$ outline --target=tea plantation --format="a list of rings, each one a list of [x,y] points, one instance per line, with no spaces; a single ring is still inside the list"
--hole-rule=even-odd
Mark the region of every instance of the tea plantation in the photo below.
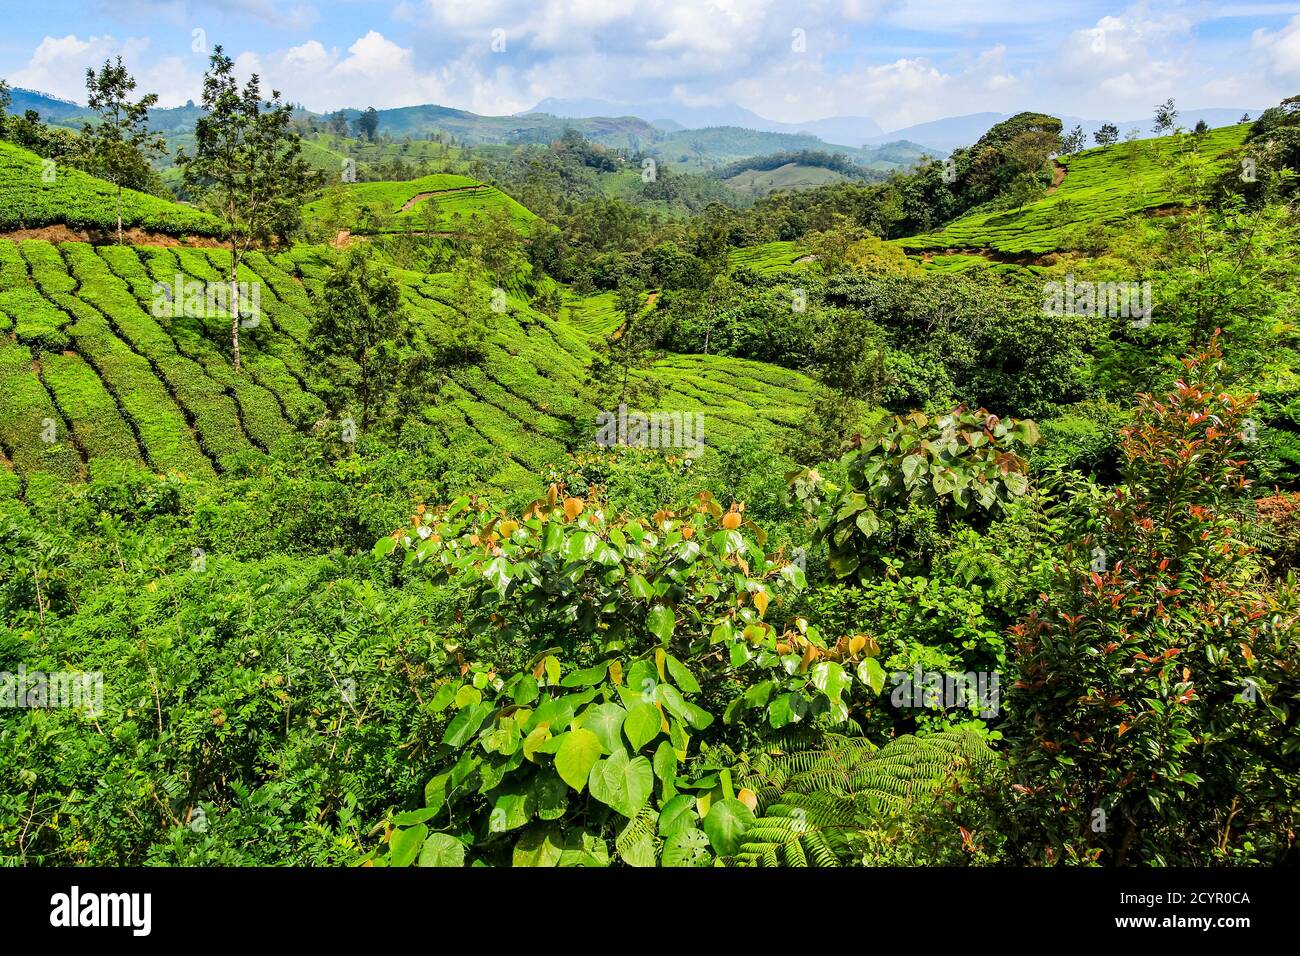
[[[325,246],[300,246],[277,253],[252,252],[240,267],[240,280],[260,284],[262,320],[242,335],[245,375],[233,372],[228,353],[229,315],[220,309],[203,316],[154,316],[155,284],[184,281],[221,282],[230,266],[228,250],[0,240],[0,328],[6,336],[0,363],[4,386],[0,402],[0,451],[19,478],[41,471],[65,479],[85,478],[104,459],[140,461],[156,471],[203,475],[225,472],[247,451],[267,451],[320,408],[307,383],[305,344],[312,299],[337,252]],[[567,295],[560,319],[549,318],[512,293],[495,321],[483,361],[458,368],[425,414],[451,445],[502,455],[505,464],[492,483],[501,488],[537,487],[548,466],[590,440],[596,413],[586,373],[594,344],[618,326],[612,294]],[[814,388],[804,375],[739,358],[669,355],[645,373],[663,381],[662,403],[676,411],[704,412],[708,444],[793,429]],[[448,276],[395,269],[405,307],[433,332],[462,320]]]

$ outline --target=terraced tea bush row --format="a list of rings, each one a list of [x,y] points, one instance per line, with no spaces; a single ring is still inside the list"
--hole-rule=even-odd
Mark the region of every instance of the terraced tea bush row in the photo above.
[[[262,394],[246,390],[247,381],[227,368],[224,349],[229,330],[229,317],[219,308],[210,316],[180,315],[167,320],[180,347],[182,334],[193,333],[209,340],[202,344],[192,343],[186,355],[201,359],[207,371],[235,390],[245,414],[260,417],[261,424],[245,421],[267,448],[288,429],[284,417],[294,420],[320,413],[320,402],[304,390],[300,370],[307,366],[302,349],[291,335],[276,334],[287,323],[297,327],[305,326],[307,320],[286,309],[264,287],[260,299],[262,314],[257,330],[244,336],[244,364],[254,383],[269,392],[278,409],[272,414]],[[183,281],[224,282],[226,275],[198,250],[139,247],[137,251],[154,281],[173,286],[179,273]],[[241,266],[239,282],[261,282],[260,276]]]
[[[473,220],[487,215],[494,210],[504,210],[513,226],[525,232],[529,231],[536,218],[530,211],[496,188],[466,177],[452,174],[434,174],[409,181],[359,183],[343,186],[343,205],[335,209],[336,200],[331,194],[304,206],[304,221],[317,229],[333,224],[355,233],[377,233],[426,228],[430,211],[435,213],[434,225],[437,231],[474,233]],[[340,214],[343,221],[333,222]]]
[[[139,463],[141,456],[136,439],[119,412],[117,405],[94,369],[77,354],[47,352],[42,355],[41,362],[44,380],[64,418],[70,422],[77,442],[90,460],[117,459]]]
[[[8,457],[18,471],[26,473],[49,472],[63,479],[74,480],[80,476],[80,459],[60,415],[51,401],[33,366],[33,355],[26,346],[4,342],[0,347],[0,440]]]
[[[169,330],[177,353],[201,365],[209,378],[223,389],[223,394],[234,397],[236,413],[246,435],[264,449],[270,448],[290,431],[274,395],[248,377],[235,373],[215,343],[222,341],[212,326],[224,333],[229,328],[230,316],[218,307],[212,316],[174,315],[159,321],[159,327]],[[175,282],[174,277],[179,266],[174,258],[160,251],[145,257],[154,271],[148,271],[132,246],[103,250],[105,258],[112,255],[116,272],[128,280],[138,300],[142,294],[147,297],[140,305],[149,308],[155,282]]]
[[[146,359],[136,353],[114,333],[104,316],[90,304],[70,295],[57,297],[56,302],[76,318],[67,331],[78,352],[97,373],[108,391],[120,404],[136,433],[148,463],[160,472],[176,472],[197,476],[213,475],[212,464],[202,451],[182,411]]]
[[[46,380],[89,457],[143,459],[154,469],[201,473],[228,466],[252,446],[270,449],[299,422],[315,421],[323,407],[307,386],[310,363],[303,346],[314,307],[313,293],[335,258],[331,248],[298,246],[281,252],[252,254],[241,266],[240,282],[259,282],[261,314],[257,327],[244,329],[245,373],[236,376],[226,355],[230,321],[219,305],[209,313],[154,316],[156,283],[225,282],[229,251],[178,247],[107,247],[27,241],[20,247],[0,241],[0,320],[15,328],[21,342],[58,358],[50,364]],[[506,311],[491,316],[492,332],[477,364],[453,368],[441,401],[426,412],[453,447],[473,447],[502,462],[492,484],[504,491],[536,490],[539,475],[574,448],[594,442],[597,414],[587,368],[597,334],[533,310],[526,296],[511,292]],[[797,424],[812,387],[806,378],[762,365],[704,356],[669,356],[654,373],[669,385],[664,410],[700,410],[708,417],[711,444],[741,442],[756,432],[773,435]],[[408,308],[436,333],[462,320],[451,275],[393,270]],[[570,303],[611,310],[602,323],[614,321],[608,297],[570,297]]]
[[[563,321],[587,334],[602,337],[610,335],[622,324],[623,316],[617,309],[615,292],[608,291],[592,295],[584,296],[569,294],[565,299],[561,316]]]
[[[19,287],[28,282],[27,268],[16,243],[6,240],[0,242],[0,291]]]
[[[806,264],[798,262],[808,254],[798,247],[796,243],[788,241],[776,241],[730,250],[728,259],[732,268],[746,268],[762,274],[771,274],[789,271],[793,268],[801,268]]]
[[[67,347],[68,341],[62,327],[68,322],[68,317],[58,309],[54,307],[34,288],[30,286],[0,292],[0,312],[7,317],[6,328],[13,327],[19,341],[39,349],[60,350]]]
[[[73,168],[53,165],[31,152],[7,142],[0,142],[0,229],[22,229],[61,224],[70,228],[107,231],[116,228],[115,192],[111,184]],[[127,189],[122,194],[123,225],[174,235],[219,236],[223,225],[210,215],[185,205]]]
[[[109,268],[112,263],[124,271],[130,271],[131,261],[139,271],[139,263],[128,247],[104,248],[99,257],[87,250],[69,250],[69,261],[82,284],[81,297],[97,307],[113,324],[115,328],[134,349],[148,359],[195,427],[204,450],[221,467],[248,447],[234,404],[221,386],[206,375],[200,366],[179,354],[172,339],[141,306],[124,281]]]

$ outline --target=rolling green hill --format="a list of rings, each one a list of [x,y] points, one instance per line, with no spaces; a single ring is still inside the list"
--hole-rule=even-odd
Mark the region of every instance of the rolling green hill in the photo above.
[[[734,191],[750,195],[767,195],[774,192],[812,188],[845,179],[841,174],[823,167],[789,163],[770,170],[749,169],[723,180],[724,184]]]
[[[844,155],[867,171],[881,174],[904,170],[916,164],[926,152],[922,148],[906,142],[889,143],[879,147],[852,147],[829,144],[814,135],[769,132],[737,127],[711,127],[699,129],[688,129],[667,133],[647,151],[664,161],[679,164],[687,171],[702,172],[745,158],[782,152],[821,151]]]
[[[65,225],[72,229],[107,230],[116,228],[114,187],[109,183],[75,169],[48,163],[32,152],[7,142],[0,142],[0,230],[28,229],[52,225]],[[123,190],[123,225],[173,235],[218,236],[222,231],[222,224],[212,216],[186,205],[131,190]]]
[[[973,212],[932,233],[898,240],[898,244],[911,251],[981,249],[1012,255],[1049,253],[1065,248],[1073,231],[1091,224],[1118,222],[1133,215],[1170,206],[1176,202],[1168,181],[1173,163],[1193,147],[1189,135],[1136,141],[1091,149],[1057,160],[1066,172],[1059,186],[1043,197],[1019,209]],[[1244,124],[1212,130],[1203,136],[1199,149],[1210,159],[1215,173],[1226,168],[1245,139],[1250,127]]]
[[[436,211],[436,229],[449,232],[471,232],[470,221],[496,210],[504,210],[516,228],[527,234],[536,218],[530,211],[496,188],[463,176],[451,174],[435,174],[404,182],[380,182],[351,184],[343,187],[342,226],[355,233],[394,232],[409,228],[422,228],[427,221],[427,205],[431,203]],[[307,225],[319,227],[336,215],[333,205],[337,200],[328,195],[307,205],[303,211]]]

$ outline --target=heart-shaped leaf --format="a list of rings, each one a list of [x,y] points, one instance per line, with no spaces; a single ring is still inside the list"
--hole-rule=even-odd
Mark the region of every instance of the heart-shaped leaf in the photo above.
[[[649,799],[653,790],[654,772],[650,761],[640,756],[629,758],[625,750],[620,749],[607,759],[599,761],[593,766],[589,775],[588,783],[592,795],[630,819]]]
[[[590,772],[603,751],[599,738],[590,730],[579,728],[560,735],[555,760],[556,771],[565,782],[576,791],[582,792],[587,783]]]

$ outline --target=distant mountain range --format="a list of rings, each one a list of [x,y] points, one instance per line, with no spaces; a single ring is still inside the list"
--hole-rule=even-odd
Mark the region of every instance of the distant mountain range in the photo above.
[[[982,112],[933,121],[903,128],[869,138],[865,145],[873,145],[900,140],[910,141],[945,155],[956,148],[972,145],[992,126],[1014,114],[990,112]],[[1184,127],[1192,129],[1201,118],[1212,128],[1236,124],[1245,113],[1257,118],[1260,111],[1240,108],[1206,108],[1200,109],[1180,110],[1178,121]],[[1082,126],[1088,137],[1088,145],[1092,145],[1092,135],[1106,122],[1113,122],[1122,137],[1131,129],[1136,129],[1147,136],[1152,135],[1153,121],[1151,117],[1123,121],[1090,119],[1073,116],[1059,116],[1067,132],[1077,125]]]
[[[733,103],[709,107],[688,107],[666,102],[632,104],[596,99],[549,99],[540,101],[529,113],[544,113],[574,119],[602,116],[639,117],[666,131],[725,126],[780,133],[814,135],[827,143],[855,147],[867,147],[903,141],[943,155],[957,148],[973,144],[991,127],[1014,114],[983,112],[942,119],[885,131],[871,118],[854,116],[832,117],[800,123],[785,123],[769,120]],[[1257,117],[1259,111],[1239,108],[1207,108],[1180,111],[1179,121],[1190,129],[1202,118],[1211,128],[1235,124],[1245,112]],[[1061,116],[1065,130],[1081,124],[1089,138],[1106,122],[1114,122],[1122,136],[1133,128],[1150,135],[1152,118],[1119,121]]]
[[[766,132],[814,135],[828,143],[857,147],[863,146],[883,132],[878,123],[868,117],[834,117],[798,123],[786,123],[770,120],[735,104],[697,107],[685,106],[667,101],[635,104],[596,99],[562,99],[548,98],[539,102],[529,113],[545,113],[566,118],[629,116],[647,118],[652,124],[667,131],[713,127],[738,127]]]
[[[750,156],[787,151],[814,150],[843,153],[861,165],[878,172],[909,166],[925,153],[943,157],[957,147],[972,145],[989,128],[1012,114],[982,112],[927,122],[886,132],[869,117],[837,116],[797,124],[772,121],[736,104],[691,107],[666,101],[627,103],[598,99],[548,99],[540,101],[532,110],[511,116],[487,116],[434,104],[379,110],[380,131],[398,137],[421,137],[440,130],[469,145],[550,143],[570,127],[602,145],[645,152],[699,171]],[[11,112],[35,109],[49,122],[78,127],[86,109],[78,103],[15,87]],[[152,127],[166,133],[185,134],[202,111],[192,103],[185,106],[151,111]],[[1187,128],[1202,119],[1212,128],[1236,123],[1248,111],[1237,107],[1182,110],[1178,121]],[[1090,139],[1106,120],[1062,116],[1065,130],[1081,125]],[[1114,121],[1122,136],[1132,128],[1150,134],[1151,118]],[[351,107],[343,112],[354,120],[362,111]]]
[[[15,87],[11,89],[12,102],[8,112],[20,115],[29,109],[36,110],[45,121],[57,123],[69,117],[83,114],[86,108],[74,102],[27,89]]]
[[[719,111],[679,109],[675,118],[661,118],[655,123],[610,109],[586,117],[563,116],[541,110],[508,116],[489,116],[431,104],[378,111],[380,134],[418,139],[439,130],[470,146],[545,144],[556,140],[571,127],[590,140],[605,146],[642,152],[691,171],[702,172],[750,156],[807,150],[841,153],[876,174],[911,167],[925,151],[915,144],[892,142],[862,148],[832,139],[834,127],[825,124],[860,122],[847,118],[802,126],[772,123],[738,107]],[[46,121],[78,129],[86,116],[86,107],[30,90],[14,89],[11,112],[35,109]],[[183,142],[203,110],[191,103],[181,107],[151,110],[150,127]],[[351,122],[361,115],[361,109],[347,108],[342,111]],[[863,131],[878,132],[879,127],[867,119]],[[305,115],[323,119],[325,115],[304,111]]]

